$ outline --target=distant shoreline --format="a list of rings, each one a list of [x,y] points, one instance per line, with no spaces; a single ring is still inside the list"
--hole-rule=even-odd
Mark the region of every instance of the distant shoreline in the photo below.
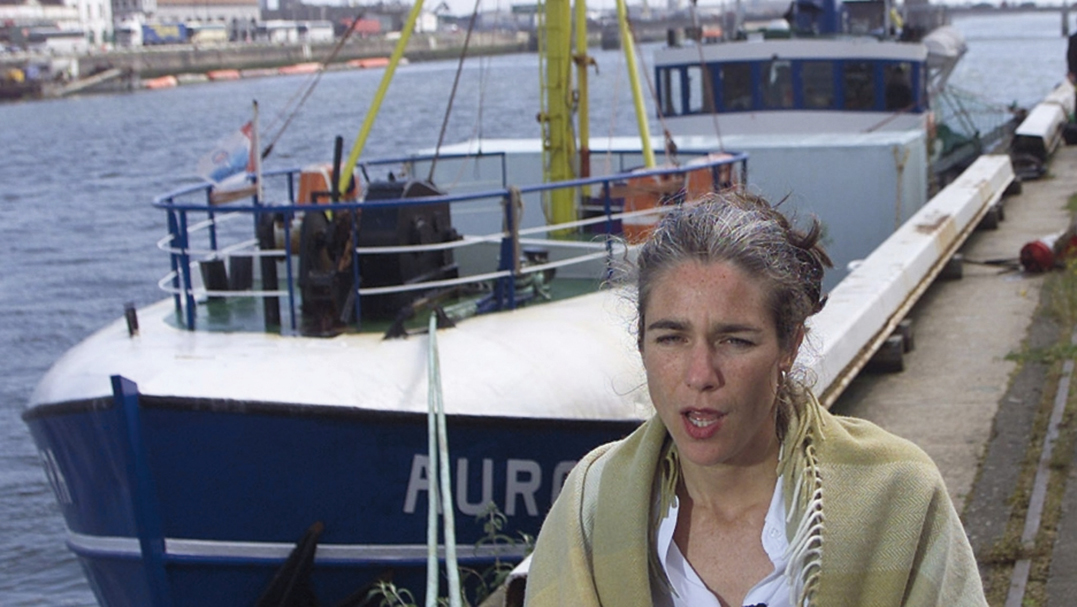
[[[24,53],[0,57],[0,75],[10,69],[51,62],[76,61],[81,80],[71,81],[44,80],[19,84],[0,84],[0,99],[29,99],[65,96],[66,91],[93,92],[111,92],[149,88],[165,88],[170,77],[175,81],[172,85],[188,82],[311,71],[311,65],[325,61],[331,54],[337,42],[316,44],[232,43],[199,46],[185,45],[166,45],[115,50],[72,57]],[[326,69],[380,67],[392,53],[397,41],[380,36],[348,40]],[[458,57],[464,44],[464,32],[412,35],[403,55],[408,61],[426,61]],[[527,32],[483,32],[472,36],[468,46],[470,55],[505,54],[535,50]],[[78,86],[93,76],[107,72],[114,76],[90,87]]]

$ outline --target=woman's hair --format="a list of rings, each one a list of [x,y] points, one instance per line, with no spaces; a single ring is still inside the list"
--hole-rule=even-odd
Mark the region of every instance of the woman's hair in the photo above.
[[[669,269],[685,261],[730,263],[762,282],[780,343],[783,348],[792,348],[798,333],[807,318],[822,309],[826,299],[822,293],[822,280],[825,268],[833,264],[820,244],[821,226],[814,218],[808,230],[799,230],[781,213],[762,197],[731,190],[680,206],[665,215],[640,250],[637,263],[637,282],[638,344],[642,347],[644,336],[644,317],[654,284]],[[799,388],[787,380],[778,389],[782,402],[800,401]]]

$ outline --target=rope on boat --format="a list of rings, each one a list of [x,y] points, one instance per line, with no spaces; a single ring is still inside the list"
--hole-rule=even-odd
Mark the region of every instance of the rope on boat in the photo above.
[[[434,155],[430,165],[427,181],[433,183],[433,179],[451,112],[462,70],[463,65],[469,49],[469,45],[476,21],[481,0],[476,0],[474,8],[470,18],[468,27],[458,63],[454,79],[440,131]]]
[[[437,554],[438,522],[437,516],[439,497],[444,521],[445,548],[450,607],[462,607],[459,572],[457,564],[454,513],[453,509],[446,425],[436,337],[437,325],[437,314],[431,314],[429,324],[428,401],[428,455],[430,464],[428,469],[429,489],[427,544],[427,583],[425,603],[426,607],[437,607],[439,571]]]
[[[708,69],[703,50],[703,42],[702,27],[699,31],[700,39],[696,41],[696,45],[698,51],[701,74],[701,85],[703,88],[706,104],[709,108],[712,119],[713,127],[718,141],[719,151],[725,152],[724,144],[721,133],[716,100],[714,94],[712,77],[708,77]],[[690,11],[692,16],[693,24],[698,26],[699,22],[697,0],[691,0],[690,5]]]
[[[294,102],[295,108],[290,111],[279,129],[265,148],[261,151],[261,158],[268,158],[274,146],[284,133],[318,84],[328,65],[335,59],[354,30],[362,15],[362,13],[353,19],[350,25],[330,53],[320,63],[320,69],[312,75],[304,90],[301,86],[296,95],[291,98],[274,120],[270,128],[275,127],[280,118]],[[296,99],[301,90],[302,94],[296,103]]]
[[[388,89],[396,69],[404,54],[405,49],[415,27],[423,6],[423,0],[416,0],[413,5],[401,30],[401,34],[390,57],[389,63],[384,72],[382,79],[368,108],[362,125],[350,152],[347,162],[342,166],[355,167]],[[341,173],[338,185],[339,191],[347,191],[351,185],[352,171],[348,170]]]

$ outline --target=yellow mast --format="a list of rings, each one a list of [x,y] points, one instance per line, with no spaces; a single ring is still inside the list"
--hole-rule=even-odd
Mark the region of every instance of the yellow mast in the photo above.
[[[645,167],[652,168],[656,166],[655,158],[651,142],[643,96],[636,63],[636,54],[632,34],[629,28],[625,0],[617,0],[617,9],[621,40],[626,59],[626,63],[632,90],[636,116],[641,142],[643,158]]]
[[[588,69],[590,61],[587,51],[588,43],[586,0],[576,0],[575,9],[575,15],[576,51],[575,60],[577,71],[579,142],[580,177],[586,178],[590,176],[589,121],[589,106]],[[584,194],[589,195],[590,188],[584,188]]]
[[[353,174],[353,170],[364,147],[374,121],[386,94],[390,83],[412,33],[423,5],[423,0],[416,0],[403,27],[399,41],[395,47],[371,105],[368,109],[362,126],[351,150],[348,160],[340,171],[339,186],[339,191],[344,192],[348,190]]]
[[[550,182],[574,179],[576,175],[573,163],[575,152],[575,140],[572,125],[571,69],[572,65],[571,46],[572,13],[568,0],[554,0],[544,4],[546,64],[545,83],[547,105],[547,111],[540,119],[546,122],[544,148],[546,179]],[[550,193],[548,221],[555,224],[575,221],[577,217],[575,192],[571,189],[559,189]]]

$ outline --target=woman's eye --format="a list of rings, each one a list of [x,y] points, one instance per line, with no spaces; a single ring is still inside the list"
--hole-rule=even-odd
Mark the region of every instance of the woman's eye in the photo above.
[[[736,347],[749,347],[754,345],[753,341],[744,338],[736,337],[726,337],[719,340],[719,344],[727,344]]]

